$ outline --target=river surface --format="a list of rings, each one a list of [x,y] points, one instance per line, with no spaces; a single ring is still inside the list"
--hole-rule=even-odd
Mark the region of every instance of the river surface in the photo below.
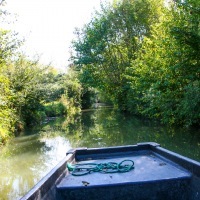
[[[84,111],[78,116],[69,118],[59,118],[45,123],[41,125],[25,131],[11,141],[1,150],[0,161],[0,200],[14,200],[19,199],[29,190],[60,161],[62,160],[69,149],[77,147],[103,147],[121,145],[128,145],[135,144],[139,142],[157,142],[163,147],[181,154],[196,160],[200,161],[200,130],[196,129],[174,128],[165,127],[157,122],[136,118],[132,116],[123,115],[109,108],[101,108],[97,109]]]

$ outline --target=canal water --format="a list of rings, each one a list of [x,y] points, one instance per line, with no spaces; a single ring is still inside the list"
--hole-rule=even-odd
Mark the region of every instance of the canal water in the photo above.
[[[139,142],[157,142],[163,147],[181,154],[196,160],[200,161],[200,130],[195,129],[177,128],[171,128],[161,125],[157,122],[141,119],[131,116],[121,114],[118,112],[108,108],[98,108],[100,109],[89,110],[85,110],[79,116],[64,118],[58,118],[45,123],[41,125],[25,131],[19,136],[14,139],[1,150],[0,161],[0,200],[14,200],[19,199],[61,160],[62,160],[69,149],[77,147],[103,147],[121,145],[128,145],[135,144]]]

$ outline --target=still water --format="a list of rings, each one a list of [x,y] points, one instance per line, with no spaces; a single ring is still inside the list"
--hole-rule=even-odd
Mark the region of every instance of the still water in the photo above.
[[[75,117],[67,118],[58,118],[42,125],[25,131],[21,135],[14,139],[5,147],[1,150],[0,161],[0,200],[14,200],[19,199],[61,160],[64,158],[65,154],[69,149],[77,147],[103,147],[121,145],[128,145],[135,144],[139,142],[157,142],[163,147],[181,154],[196,160],[200,161],[200,130],[194,129],[189,130],[182,128],[176,129],[163,126],[156,122],[145,120],[143,120],[130,116],[123,115],[111,109],[100,109],[83,111],[81,114]]]

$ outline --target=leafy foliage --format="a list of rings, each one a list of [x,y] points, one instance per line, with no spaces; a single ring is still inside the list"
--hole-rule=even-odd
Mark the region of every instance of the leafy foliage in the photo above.
[[[126,110],[132,113],[152,118],[161,119],[162,123],[177,124],[183,124],[187,126],[200,123],[199,97],[200,63],[199,64],[200,56],[200,3],[196,0],[172,1],[167,4],[161,1],[147,0],[122,0],[120,1],[114,1],[114,5],[104,5],[99,13],[97,11],[94,18],[80,30],[76,31],[77,39],[73,42],[73,46],[76,53],[73,58],[75,64],[80,71],[80,79],[82,83],[97,88],[110,96],[114,103],[122,110]]]
[[[132,80],[131,87],[132,91],[137,91],[130,93],[129,110],[137,110],[138,113],[151,117],[161,118],[164,123],[179,124],[191,125],[199,122],[199,109],[193,110],[199,106],[199,96],[197,87],[199,78],[199,45],[197,39],[199,36],[199,15],[192,15],[188,10],[188,4],[176,3],[171,5],[170,10],[166,9],[162,21],[152,28],[151,37],[146,37],[142,43],[142,47],[138,55],[138,59],[135,60],[131,69],[131,73],[130,80]],[[189,96],[189,94],[195,93],[195,101],[192,96]],[[194,9],[191,3],[190,5],[190,9]],[[140,98],[138,99],[138,94]]]
[[[17,49],[21,43],[17,38],[15,33],[9,32],[11,31],[4,30],[0,28],[0,144],[5,142],[5,140],[11,136],[10,131],[14,131],[14,126],[16,122],[16,113],[15,109],[12,108],[12,105],[11,100],[13,96],[13,92],[11,89],[11,84],[12,84],[7,75],[7,67],[12,56],[15,56],[17,53]],[[0,8],[0,17],[4,16],[6,12]],[[2,6],[4,1],[2,1],[0,5],[1,6]]]
[[[125,78],[126,71],[130,66],[131,60],[135,59],[135,55],[140,46],[138,38],[142,39],[145,35],[149,35],[150,26],[157,21],[158,13],[160,11],[155,9],[160,2],[156,1],[136,1],[131,0],[127,1],[122,1],[117,3],[115,7],[108,5],[102,6],[101,11],[96,13],[95,17],[91,21],[91,22],[84,26],[82,30],[77,30],[76,32],[77,40],[73,42],[73,46],[76,53],[73,58],[74,62],[82,71],[81,82],[97,88],[110,95],[114,102],[122,108],[126,100],[127,90],[128,86],[126,76]]]
[[[73,113],[80,111],[80,98],[82,89],[75,75],[71,71],[68,75],[59,73],[50,66],[44,66],[39,63],[39,59],[31,60],[20,52],[20,46],[23,42],[18,39],[16,34],[9,31],[0,29],[0,103],[0,144],[5,142],[15,132],[21,131],[26,126],[32,125],[44,121],[46,117],[57,116]]]

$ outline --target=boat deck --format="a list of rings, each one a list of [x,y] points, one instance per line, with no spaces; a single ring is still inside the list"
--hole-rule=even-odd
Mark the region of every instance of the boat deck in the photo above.
[[[191,178],[191,174],[177,165],[173,164],[173,163],[161,158],[150,152],[145,151],[140,153],[140,155],[132,153],[134,155],[129,155],[121,157],[120,155],[115,157],[97,160],[91,160],[76,162],[80,164],[87,163],[101,163],[114,162],[119,163],[124,160],[133,160],[135,168],[128,172],[122,173],[111,173],[93,172],[90,174],[82,176],[75,176],[68,174],[61,182],[57,187],[59,188],[74,187],[81,187],[84,185],[83,181],[87,182],[89,186],[97,186],[115,184],[134,183],[153,181],[184,178]]]
[[[200,163],[175,153],[163,148],[159,144],[152,142],[148,143],[139,143],[135,145],[120,146],[116,147],[96,148],[80,148],[68,150],[66,157],[42,179],[20,200],[94,200],[165,200],[200,200]],[[119,163],[126,159],[134,161],[134,169],[124,173],[112,173],[92,172],[89,174],[82,176],[74,176],[71,174],[66,166],[67,163],[77,164],[88,163],[103,163],[114,162]]]
[[[94,155],[89,155],[77,157],[76,163],[82,164],[85,163],[101,163],[114,162],[119,163],[124,160],[134,160],[134,169],[124,173],[109,173],[95,172],[82,176],[74,176],[70,174],[66,175],[57,186],[57,190],[60,191],[60,194],[63,199],[102,199],[100,200],[109,199],[179,199],[188,199],[188,186],[191,179],[191,173],[182,168],[178,165],[151,151],[147,150],[143,150],[134,152],[103,154],[99,157]]]

